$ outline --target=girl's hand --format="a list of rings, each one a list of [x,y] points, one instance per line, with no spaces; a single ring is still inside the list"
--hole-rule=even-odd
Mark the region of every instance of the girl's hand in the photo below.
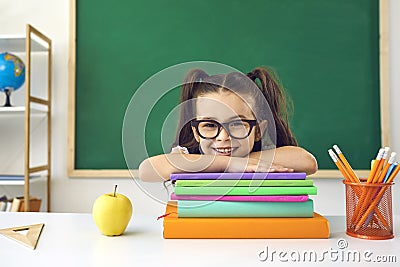
[[[291,172],[295,171],[293,169],[284,167],[280,165],[271,164],[270,162],[265,161],[254,158],[246,158],[234,157],[230,157],[226,171],[229,172]]]
[[[282,166],[292,169],[297,172],[304,172],[308,175],[315,173],[318,169],[318,165],[316,160],[314,156],[303,148],[294,146],[284,146],[272,149],[255,152],[251,152],[249,156],[253,158],[264,160],[278,164],[280,168],[272,168],[274,172],[281,171]]]
[[[289,168],[279,165],[272,164],[270,167],[269,172],[292,172],[295,170],[290,168]]]

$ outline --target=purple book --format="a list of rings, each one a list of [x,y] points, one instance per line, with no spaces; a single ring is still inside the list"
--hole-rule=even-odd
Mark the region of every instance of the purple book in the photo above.
[[[228,196],[206,195],[180,195],[178,196],[171,192],[171,200],[188,200],[211,201],[228,201],[251,202],[304,202],[308,200],[308,195],[287,195],[265,196]]]
[[[280,172],[272,173],[213,173],[199,172],[197,173],[175,173],[170,175],[170,179],[173,181],[176,180],[190,180],[201,179],[205,180],[222,179],[227,180],[225,179],[232,180],[238,179],[251,180],[302,180],[306,179],[306,173],[297,173],[293,172],[289,173],[278,173]]]

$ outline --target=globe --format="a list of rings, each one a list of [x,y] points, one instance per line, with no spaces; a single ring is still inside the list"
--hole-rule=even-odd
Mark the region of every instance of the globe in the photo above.
[[[22,60],[18,57],[10,53],[6,52],[0,54],[0,91],[6,93],[6,102],[4,106],[11,106],[10,99],[11,93],[19,89],[23,84],[25,80],[25,66]]]

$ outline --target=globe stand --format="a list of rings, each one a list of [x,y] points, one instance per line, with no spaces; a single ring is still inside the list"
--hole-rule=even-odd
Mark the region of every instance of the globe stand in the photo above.
[[[10,99],[12,91],[11,89],[5,89],[4,91],[6,95],[6,98],[5,103],[3,107],[9,107],[13,106],[11,104],[11,99]]]

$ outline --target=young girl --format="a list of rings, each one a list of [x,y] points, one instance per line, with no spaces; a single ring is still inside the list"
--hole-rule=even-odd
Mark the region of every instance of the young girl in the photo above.
[[[299,147],[288,125],[287,106],[283,89],[272,71],[260,67],[255,69],[246,75],[238,72],[210,76],[202,70],[196,69],[189,72],[186,77],[182,86],[180,119],[175,142],[171,153],[154,156],[143,161],[139,167],[139,178],[144,181],[162,181],[169,180],[170,173],[189,172],[303,172],[311,174],[317,171],[317,163],[313,155]]]

